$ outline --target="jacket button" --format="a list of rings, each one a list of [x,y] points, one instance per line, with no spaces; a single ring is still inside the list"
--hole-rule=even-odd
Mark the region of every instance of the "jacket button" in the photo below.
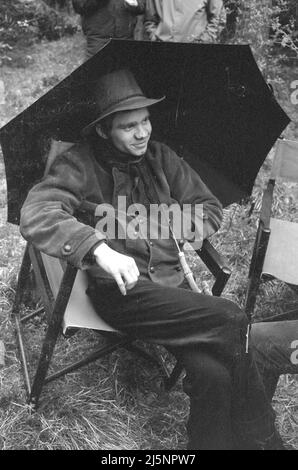
[[[69,244],[65,244],[64,247],[65,252],[70,252],[71,250],[71,246]]]
[[[154,266],[150,267],[150,272],[153,273],[155,272],[155,268],[153,267]]]
[[[149,243],[150,246],[154,246],[154,244],[151,240]]]

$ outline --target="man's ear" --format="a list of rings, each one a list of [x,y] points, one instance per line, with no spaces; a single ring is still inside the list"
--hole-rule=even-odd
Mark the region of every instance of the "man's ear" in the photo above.
[[[97,133],[100,137],[104,139],[108,139],[108,137],[105,132],[104,132],[100,123],[98,123],[95,127]]]

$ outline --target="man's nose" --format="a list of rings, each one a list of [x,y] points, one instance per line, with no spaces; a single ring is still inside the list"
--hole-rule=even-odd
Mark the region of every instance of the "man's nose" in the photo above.
[[[136,138],[141,139],[147,137],[148,133],[148,132],[145,126],[144,126],[141,125],[137,127],[136,132],[135,134]]]

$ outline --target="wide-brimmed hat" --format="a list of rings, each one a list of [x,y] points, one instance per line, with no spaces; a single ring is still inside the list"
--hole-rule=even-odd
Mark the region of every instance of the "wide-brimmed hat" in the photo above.
[[[155,99],[146,97],[136,81],[136,80],[131,71],[125,69],[121,69],[102,76],[98,81],[95,88],[95,97],[97,108],[99,114],[97,118],[88,125],[82,130],[82,135],[88,135],[99,121],[112,114],[121,111],[127,111],[151,106],[163,100],[165,96]]]

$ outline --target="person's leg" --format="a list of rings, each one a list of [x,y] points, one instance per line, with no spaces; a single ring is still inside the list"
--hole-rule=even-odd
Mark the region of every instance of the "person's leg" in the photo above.
[[[255,437],[259,440],[265,439],[274,430],[272,410],[266,399],[264,390],[250,354],[245,355],[244,350],[247,321],[246,317],[236,304],[225,299],[196,293],[185,289],[160,286],[149,281],[139,281],[135,287],[123,297],[115,284],[104,285],[93,283],[88,290],[95,307],[103,319],[115,328],[123,331],[133,337],[163,345],[169,348],[184,348],[188,350],[185,362],[193,397],[200,397],[199,401],[193,398],[190,419],[190,446],[194,441],[197,448],[206,447],[206,436],[193,430],[195,403],[210,424],[209,434],[218,437],[208,444],[220,447],[226,445],[230,448],[231,439],[227,437],[227,443],[223,445],[223,439],[219,437],[214,417],[216,413],[221,417],[221,432],[229,436],[231,432],[231,419],[237,435],[240,431],[252,441]],[[206,388],[200,389],[203,383],[199,379],[200,375],[212,385],[213,393],[206,399]],[[221,394],[219,382],[225,391],[232,387],[233,400],[232,415],[228,421],[226,417],[231,406],[231,398],[229,393]],[[195,359],[191,368],[191,349],[196,351]],[[204,362],[200,362],[200,352],[205,357]]]
[[[294,355],[298,348],[298,320],[293,320],[289,321],[263,322],[253,324],[251,332],[251,342],[254,352],[254,356],[263,380],[267,395],[270,401],[273,397],[278,382],[280,374],[298,374],[298,355]]]
[[[192,348],[181,348],[177,350],[171,349],[172,352],[185,368],[186,375],[183,381],[183,388],[185,392],[190,398],[190,411],[187,427],[189,439],[188,445],[188,449],[196,450],[197,449],[202,450],[207,449],[226,450],[235,448],[231,423],[231,397],[232,393],[231,376],[226,367],[206,352]]]

